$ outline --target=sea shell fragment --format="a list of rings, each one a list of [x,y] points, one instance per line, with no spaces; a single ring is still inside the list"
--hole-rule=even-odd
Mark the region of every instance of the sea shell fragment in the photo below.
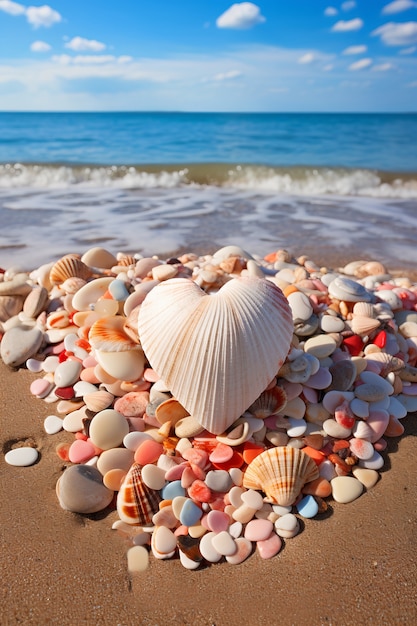
[[[264,451],[260,454],[248,465],[243,478],[243,486],[248,489],[260,490],[264,492],[269,502],[283,506],[289,506],[293,504],[305,483],[315,480],[320,474],[314,461],[300,449],[288,447],[276,447]]]
[[[288,352],[293,330],[292,316],[287,301],[280,290],[268,280],[245,276],[230,280],[215,294],[207,295],[192,280],[176,278],[163,282],[149,293],[139,310],[138,327],[140,341],[151,366],[165,382],[174,396],[206,429],[215,434],[223,433],[258,397],[274,377],[283,363]]]
[[[158,511],[160,503],[162,499],[159,492],[146,486],[142,478],[142,467],[137,463],[133,463],[120,488],[117,498],[117,511],[121,520],[129,524],[145,526],[151,524],[153,516]]]

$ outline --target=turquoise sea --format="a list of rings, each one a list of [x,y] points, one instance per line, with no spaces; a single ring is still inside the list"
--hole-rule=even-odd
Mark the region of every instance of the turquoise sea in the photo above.
[[[141,254],[168,254],[196,248],[211,250],[229,243],[236,243],[260,256],[283,246],[298,255],[306,250],[319,261],[321,249],[329,247],[351,257],[377,258],[396,265],[417,264],[417,114],[297,114],[117,113],[0,113],[0,266],[32,266],[57,258],[66,252],[81,252],[94,245]]]

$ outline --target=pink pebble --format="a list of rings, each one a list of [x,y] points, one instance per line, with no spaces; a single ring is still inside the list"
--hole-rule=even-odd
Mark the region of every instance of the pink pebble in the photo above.
[[[156,462],[161,454],[163,454],[164,449],[162,444],[155,441],[151,439],[147,439],[138,447],[135,453],[134,458],[135,462],[139,463],[140,465],[144,465]]]
[[[181,479],[181,486],[186,489],[191,486],[194,481],[198,478],[191,467],[187,466],[185,466],[181,474],[180,481]]]
[[[189,467],[186,463],[182,463],[177,465],[176,465],[167,470],[166,474],[165,475],[165,479],[170,482],[173,481],[177,480],[181,480],[182,475],[184,471]]]
[[[280,537],[274,532],[272,532],[269,538],[257,542],[257,547],[259,554],[262,559],[268,559],[276,555],[280,550],[282,546],[282,542]]]
[[[270,537],[273,530],[273,525],[271,521],[266,519],[253,519],[249,521],[245,529],[244,537],[251,541],[265,541]]]
[[[80,376],[80,380],[91,383],[92,384],[98,384],[101,382],[95,373],[95,367],[88,367],[81,371]]]
[[[39,397],[43,397],[48,394],[53,387],[53,383],[44,378],[40,378],[33,381],[30,386],[30,392],[35,396]]]
[[[160,377],[158,375],[154,370],[150,368],[146,368],[144,372],[143,377],[146,381],[153,383],[157,382],[158,381]]]
[[[121,413],[127,417],[143,417],[148,403],[149,403],[149,392],[145,391],[136,391],[132,392],[129,392],[117,399],[114,404],[114,409]]]
[[[69,449],[69,460],[73,463],[84,463],[92,458],[95,454],[95,448],[89,441],[85,441],[82,439],[75,439],[71,445]]]
[[[129,424],[130,431],[139,432],[144,432],[146,426],[144,421],[143,418],[135,417],[128,417],[127,420]]]
[[[387,447],[387,442],[385,439],[381,438],[381,439],[374,443],[374,449],[379,452],[384,451]]]
[[[211,453],[209,457],[210,462],[215,463],[222,463],[226,462],[232,458],[233,454],[233,449],[231,446],[221,443],[219,443],[214,449]]]
[[[185,450],[182,454],[183,458],[187,460],[191,463],[203,468],[207,465],[208,459],[208,453],[204,450],[196,448],[189,448]]]
[[[96,359],[91,355],[88,355],[83,361],[83,367],[85,368],[94,367],[92,368],[96,367],[97,363]]]
[[[225,513],[221,511],[217,510],[211,510],[207,516],[207,525],[210,530],[216,533],[222,532],[227,530],[230,524],[230,517]]]

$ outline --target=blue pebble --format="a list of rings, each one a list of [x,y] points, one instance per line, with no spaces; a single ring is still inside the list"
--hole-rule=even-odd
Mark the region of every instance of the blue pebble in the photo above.
[[[187,499],[184,503],[180,513],[180,523],[188,527],[193,526],[201,519],[203,512],[201,508],[197,505],[190,499]]]
[[[121,302],[126,300],[129,295],[129,292],[126,287],[125,283],[121,280],[115,278],[110,284],[108,288],[110,293],[115,300]]]
[[[171,500],[177,496],[186,496],[186,491],[181,485],[180,479],[175,481],[169,482],[162,488],[161,493],[163,499]]]
[[[305,518],[313,518],[318,512],[318,504],[312,495],[306,495],[296,506],[297,510],[300,515]]]

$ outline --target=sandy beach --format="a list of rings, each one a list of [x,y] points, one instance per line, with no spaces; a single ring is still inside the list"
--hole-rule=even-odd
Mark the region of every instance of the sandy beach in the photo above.
[[[137,625],[162,626],[169,625],[234,626],[239,624],[338,625],[376,624],[381,625],[414,624],[417,619],[417,597],[415,585],[417,555],[416,532],[417,462],[416,452],[417,416],[412,413],[402,420],[405,430],[401,438],[389,438],[379,482],[352,504],[338,504],[330,499],[327,513],[303,521],[302,533],[285,541],[281,552],[270,560],[262,560],[256,552],[237,567],[225,562],[190,571],[183,568],[178,559],[162,561],[151,558],[149,567],[144,573],[128,574],[126,555],[129,544],[111,527],[118,513],[110,509],[93,515],[83,516],[61,510],[55,492],[56,481],[68,464],[62,462],[54,451],[59,442],[72,442],[73,435],[64,431],[48,436],[43,429],[43,419],[53,411],[52,406],[33,398],[28,387],[37,376],[24,369],[13,370],[0,363],[2,409],[1,414],[1,520],[2,562],[0,623],[6,626],[38,624],[132,626]],[[4,453],[19,445],[33,445],[41,453],[38,462],[30,467],[11,467],[4,462]]]

